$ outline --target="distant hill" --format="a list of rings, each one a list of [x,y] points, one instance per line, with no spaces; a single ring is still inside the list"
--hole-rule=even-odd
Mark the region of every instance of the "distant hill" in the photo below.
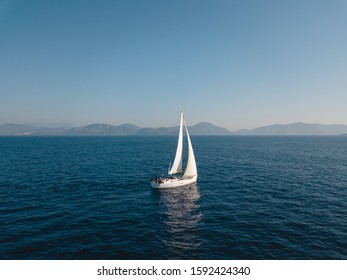
[[[124,124],[119,126],[115,126],[106,124],[93,124],[82,127],[70,129],[65,132],[64,135],[178,135],[179,126],[170,127],[148,128],[141,128],[135,125],[129,124]],[[224,128],[219,127],[209,123],[197,123],[199,124],[189,127],[189,131],[191,135],[231,135],[230,131]]]
[[[0,135],[14,135],[29,134],[36,133],[34,132],[38,129],[34,127],[33,126],[17,124],[3,124],[1,125],[0,126]]]
[[[247,130],[243,129],[235,132],[235,135],[340,135],[347,132],[347,125],[337,124],[326,125],[322,124],[310,124],[298,122],[299,123],[285,124],[277,124],[260,127],[252,130]]]
[[[138,131],[137,131],[136,135],[177,135],[179,130],[179,126],[174,126],[176,127],[168,127],[150,128],[143,128]]]
[[[232,135],[233,133],[227,129],[217,126],[207,122],[201,122],[193,126],[189,127],[189,133],[192,135]]]
[[[117,126],[115,126],[107,124],[92,124],[86,126],[75,128],[70,129],[64,132],[64,135],[77,136],[82,136],[105,135],[103,136],[110,135],[134,135],[141,128],[137,126],[132,124],[125,124]]]
[[[193,126],[188,127],[190,135],[230,135],[233,133],[232,132],[224,128],[205,122],[201,122]],[[177,135],[179,130],[179,126],[174,126],[176,127],[170,127],[150,128],[146,128],[140,129],[137,133],[137,135]]]
[[[55,128],[37,127],[28,125],[16,124],[4,124],[0,125],[0,136],[10,136],[33,135],[31,136],[40,135],[62,135],[66,130],[66,128]]]

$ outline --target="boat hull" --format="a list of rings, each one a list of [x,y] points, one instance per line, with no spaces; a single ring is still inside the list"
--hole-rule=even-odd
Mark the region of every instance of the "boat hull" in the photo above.
[[[168,178],[162,179],[162,182],[157,182],[153,181],[151,182],[151,186],[156,189],[163,189],[176,188],[190,185],[197,182],[197,176],[195,176],[191,178]]]

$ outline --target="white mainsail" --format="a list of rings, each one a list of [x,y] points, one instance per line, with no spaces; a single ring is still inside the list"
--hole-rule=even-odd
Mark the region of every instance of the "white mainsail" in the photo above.
[[[186,130],[188,145],[188,160],[187,165],[183,178],[190,178],[196,176],[197,176],[197,170],[195,158],[194,153],[191,142],[189,134],[185,120],[184,123]]]
[[[181,173],[182,171],[182,160],[183,142],[183,112],[181,112],[180,123],[179,134],[178,138],[178,142],[174,162],[170,171],[169,172],[170,176],[172,174]]]

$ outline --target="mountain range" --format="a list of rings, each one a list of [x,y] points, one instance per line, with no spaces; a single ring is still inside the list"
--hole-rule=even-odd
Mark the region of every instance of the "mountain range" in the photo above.
[[[107,124],[92,124],[85,126],[73,128],[53,128],[41,127],[19,124],[2,124],[0,127],[0,136],[23,136],[27,135],[36,136],[44,135],[49,136],[57,135],[64,136],[96,136],[129,135],[178,135],[179,126],[169,127],[149,128],[151,127],[144,128],[131,124],[124,124],[116,126]],[[347,134],[347,125],[337,124],[326,125],[322,124],[295,123],[289,124],[277,124],[260,127],[250,130],[244,129],[233,132],[225,128],[217,126],[213,124],[205,122],[202,122],[188,128],[191,135],[343,135]]]
[[[240,135],[339,135],[347,133],[347,125],[339,124],[331,124],[329,125],[316,123],[312,124],[297,122],[298,123],[284,124],[275,124],[261,127],[250,130],[243,129],[235,132],[235,134]]]

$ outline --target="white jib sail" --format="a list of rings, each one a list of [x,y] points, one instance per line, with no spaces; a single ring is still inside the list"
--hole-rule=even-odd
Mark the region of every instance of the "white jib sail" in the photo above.
[[[174,174],[182,172],[182,159],[183,141],[183,112],[181,112],[180,124],[178,140],[177,148],[175,157],[174,162],[170,171],[169,170],[169,174]]]
[[[194,153],[191,142],[186,124],[187,123],[184,123],[185,125],[187,137],[188,143],[188,160],[187,165],[183,178],[187,178],[197,176],[197,170],[195,158]]]

